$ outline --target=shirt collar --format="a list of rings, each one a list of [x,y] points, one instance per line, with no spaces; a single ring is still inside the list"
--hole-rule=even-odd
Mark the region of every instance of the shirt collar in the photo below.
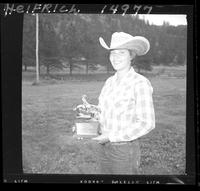
[[[120,84],[124,81],[131,76],[135,74],[135,71],[133,67],[131,66],[130,70],[126,73],[122,79],[121,78]],[[113,80],[113,82],[116,82],[117,78],[117,71],[114,75]]]

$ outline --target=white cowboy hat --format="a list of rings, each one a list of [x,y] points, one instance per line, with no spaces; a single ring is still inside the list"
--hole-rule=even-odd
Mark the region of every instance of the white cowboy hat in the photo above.
[[[150,44],[148,40],[144,37],[140,36],[133,36],[129,34],[122,32],[116,32],[112,34],[110,46],[109,48],[102,37],[99,37],[99,41],[102,47],[103,47],[108,50],[117,49],[127,49],[135,51],[136,54],[140,56],[140,55],[144,55],[148,52],[150,48]]]

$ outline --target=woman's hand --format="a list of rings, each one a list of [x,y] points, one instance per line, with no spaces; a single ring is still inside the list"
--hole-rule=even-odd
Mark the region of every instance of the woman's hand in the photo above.
[[[94,140],[101,144],[105,144],[105,143],[109,142],[109,139],[107,134],[103,134],[94,138],[91,139]]]

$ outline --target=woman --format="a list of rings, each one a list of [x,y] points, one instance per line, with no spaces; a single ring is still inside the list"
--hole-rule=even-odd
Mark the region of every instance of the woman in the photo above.
[[[155,128],[155,117],[152,97],[153,89],[148,79],[134,71],[134,69],[131,65],[131,61],[137,56],[145,55],[149,50],[150,47],[149,42],[146,38],[138,36],[134,37],[124,32],[116,32],[112,35],[110,47],[107,46],[104,40],[100,37],[99,40],[101,45],[105,48],[110,51],[110,61],[113,67],[117,71],[114,75],[107,79],[101,91],[99,98],[99,107],[101,111],[99,122],[100,120],[102,134],[99,136],[92,139],[99,143],[98,154],[100,160],[101,170],[103,174],[138,174],[140,159],[140,151],[138,139]]]

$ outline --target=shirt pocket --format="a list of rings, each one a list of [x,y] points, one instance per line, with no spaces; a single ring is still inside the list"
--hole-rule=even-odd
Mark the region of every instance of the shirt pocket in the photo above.
[[[122,99],[118,99],[114,101],[114,108],[117,110],[121,110],[119,109],[126,108],[128,106],[130,99],[131,98],[120,98]]]
[[[114,103],[114,108],[117,113],[120,113],[124,112],[122,113],[127,113],[128,111],[133,110],[135,109],[135,105],[136,101],[134,97],[128,97],[130,98],[125,98],[116,100]]]

